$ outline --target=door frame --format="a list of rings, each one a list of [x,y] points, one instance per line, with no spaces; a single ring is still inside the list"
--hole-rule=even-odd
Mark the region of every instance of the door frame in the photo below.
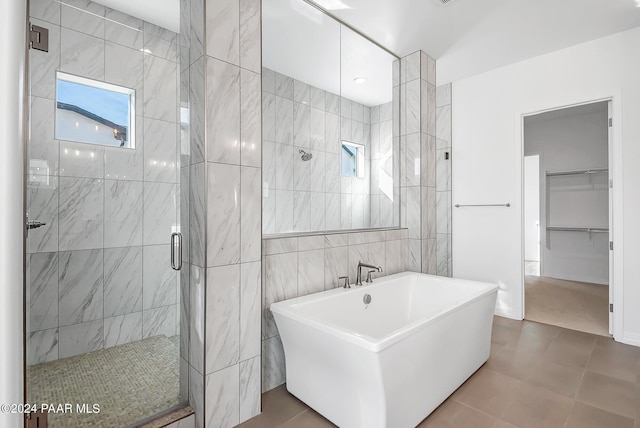
[[[608,147],[609,179],[614,185],[609,187],[609,241],[614,242],[615,254],[613,250],[609,250],[609,303],[613,305],[614,311],[609,313],[609,333],[615,340],[620,341],[623,337],[623,315],[622,252],[623,248],[622,217],[622,144],[620,133],[616,133],[614,129],[620,129],[620,105],[621,95],[617,95],[599,98],[563,105],[558,105],[525,112],[519,114],[519,127],[520,141],[518,157],[521,167],[521,175],[520,179],[521,197],[520,229],[521,237],[521,270],[520,274],[521,304],[521,319],[525,319],[524,252],[525,239],[524,233],[524,118],[544,113],[584,105],[602,102],[608,102],[608,117],[612,124],[608,128]]]

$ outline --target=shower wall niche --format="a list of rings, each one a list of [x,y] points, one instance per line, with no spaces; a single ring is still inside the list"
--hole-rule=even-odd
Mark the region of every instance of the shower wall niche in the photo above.
[[[27,364],[38,364],[161,335],[171,338],[179,333],[179,275],[169,265],[170,234],[179,229],[177,210],[179,198],[178,49],[176,33],[91,2],[59,2],[48,0],[31,1],[31,23],[49,29],[49,53],[30,49],[31,113],[27,196],[29,220],[44,222],[44,226],[30,231],[28,239],[27,320],[28,329]],[[56,72],[129,88],[135,95],[135,149],[55,140]],[[105,121],[76,110],[76,125],[91,123],[97,133],[104,133]]]

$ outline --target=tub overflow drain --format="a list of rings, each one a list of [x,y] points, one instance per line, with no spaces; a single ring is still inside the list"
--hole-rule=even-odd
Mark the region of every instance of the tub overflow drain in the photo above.
[[[369,304],[371,302],[371,298],[370,294],[365,294],[363,298],[363,302],[366,304]]]

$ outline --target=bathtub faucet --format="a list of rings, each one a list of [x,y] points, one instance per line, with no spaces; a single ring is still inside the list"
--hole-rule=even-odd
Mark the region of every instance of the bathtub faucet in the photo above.
[[[376,266],[364,263],[360,261],[358,264],[357,271],[357,276],[355,285],[358,286],[362,286],[362,268],[364,267],[373,269],[379,272],[383,272],[380,266]],[[372,282],[370,279],[370,272],[367,278],[367,282]]]

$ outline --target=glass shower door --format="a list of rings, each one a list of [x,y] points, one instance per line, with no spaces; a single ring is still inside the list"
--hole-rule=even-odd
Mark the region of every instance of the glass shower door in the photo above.
[[[186,379],[180,377],[181,274],[171,267],[171,235],[180,231],[180,181],[179,66],[178,35],[172,31],[93,2],[41,0],[31,2],[30,22],[49,31],[48,52],[30,49],[30,136],[28,145],[27,198],[30,231],[27,244],[27,354],[27,402],[50,405],[46,410],[49,427],[128,426],[186,403]]]

